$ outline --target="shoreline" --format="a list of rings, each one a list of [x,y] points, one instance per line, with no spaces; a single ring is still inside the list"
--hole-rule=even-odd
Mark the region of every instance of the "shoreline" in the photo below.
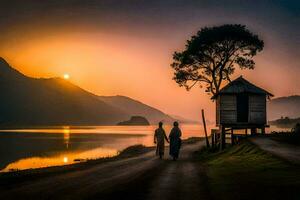
[[[19,170],[7,172],[0,172],[0,186],[4,186],[8,183],[11,184],[15,184],[19,183],[48,177],[54,175],[58,175],[70,172],[87,169],[92,167],[96,165],[117,161],[122,159],[138,157],[138,156],[151,151],[155,148],[153,147],[146,147],[142,145],[135,145],[126,148],[117,155],[116,156],[100,158],[96,159],[92,159],[81,162],[76,163],[57,166],[53,166],[38,168],[32,168],[23,170]]]
[[[94,159],[88,159],[84,161],[80,161],[76,163],[64,165],[57,166],[53,166],[38,168],[33,168],[22,170],[18,170],[6,172],[0,172],[0,186],[7,184],[7,182],[14,184],[15,183],[22,182],[27,180],[31,180],[36,178],[40,178],[47,177],[52,175],[56,175],[89,168],[99,164],[102,164],[110,162],[117,161],[124,159],[133,159],[145,154],[150,153],[151,151],[155,152],[155,146],[147,147],[138,143],[137,145],[133,145],[128,147],[121,151],[118,155],[110,157],[106,157]],[[183,140],[183,144],[193,144],[200,141],[204,139],[203,137],[191,137]],[[152,155],[155,157],[155,154]]]
[[[205,147],[205,138],[191,138],[183,141],[180,159],[175,162],[169,159],[166,150],[164,159],[161,160],[155,156],[155,147],[146,147],[139,145],[129,147],[116,157],[94,160],[88,162],[60,167],[44,168],[37,170],[30,170],[0,175],[0,193],[4,198],[11,199],[105,199],[157,199],[162,196],[168,199],[176,199],[181,193],[185,199],[227,199],[285,199],[288,192],[290,199],[297,199],[299,195],[299,180],[300,176],[299,165],[294,164],[276,155],[262,149],[251,141],[254,137],[249,137],[238,145],[230,146],[222,151]]]

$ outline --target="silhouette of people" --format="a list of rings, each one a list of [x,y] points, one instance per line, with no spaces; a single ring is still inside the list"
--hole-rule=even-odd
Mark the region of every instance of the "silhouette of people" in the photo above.
[[[169,142],[167,137],[165,133],[165,131],[162,126],[163,126],[163,123],[161,122],[159,122],[159,129],[158,127],[155,131],[154,138],[154,142],[157,146],[156,147],[156,155],[159,156],[159,157],[161,160],[164,154],[165,142],[165,139],[168,143]]]
[[[174,161],[176,161],[178,159],[179,155],[179,153],[181,145],[181,136],[182,134],[180,128],[177,126],[179,126],[178,122],[174,122],[173,125],[174,126],[171,131],[169,136],[170,144],[170,150],[169,154],[172,156]]]

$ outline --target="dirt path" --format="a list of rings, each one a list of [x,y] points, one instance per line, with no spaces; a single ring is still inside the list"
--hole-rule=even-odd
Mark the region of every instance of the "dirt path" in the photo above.
[[[191,154],[196,150],[195,146],[189,146],[182,151],[181,155],[180,160],[176,161],[170,161],[165,168],[155,179],[150,187],[151,189],[146,199],[165,199],[163,200],[172,199],[187,199],[191,200],[196,199],[210,199],[208,190],[205,178],[205,173],[203,168],[198,164],[192,161]],[[205,144],[202,142],[202,146]],[[199,148],[199,145],[196,146]]]
[[[300,147],[292,145],[281,143],[276,141],[269,138],[263,137],[255,137],[250,139],[253,143],[257,145],[263,150],[273,154],[284,159],[294,163],[300,164]]]
[[[190,156],[192,152],[200,148],[205,142],[201,142],[191,145],[186,145],[183,147],[181,157],[179,161],[172,161],[168,159],[160,160],[154,156],[154,151],[137,157],[96,165],[90,168],[82,170],[58,175],[41,179],[35,181],[22,183],[14,187],[0,191],[0,199],[101,199],[116,199],[120,198],[143,199],[175,199],[198,199],[205,196],[207,200],[208,192],[205,186],[205,176],[202,168],[197,162],[193,162]]]

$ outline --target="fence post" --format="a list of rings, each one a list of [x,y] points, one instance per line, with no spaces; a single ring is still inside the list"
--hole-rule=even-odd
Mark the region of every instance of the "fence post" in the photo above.
[[[220,148],[221,150],[225,149],[225,148],[226,140],[225,142],[226,138],[226,131],[224,126],[221,127],[220,140]]]
[[[212,146],[213,148],[215,145],[215,134],[214,130],[211,130],[211,138],[212,142],[211,140]]]
[[[202,108],[202,117],[204,129],[206,141],[206,146],[209,148],[210,147],[208,138],[207,133],[206,125],[204,113],[204,111]]]

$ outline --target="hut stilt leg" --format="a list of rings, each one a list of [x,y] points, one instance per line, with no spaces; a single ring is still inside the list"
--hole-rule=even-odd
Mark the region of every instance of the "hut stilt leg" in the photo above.
[[[215,134],[214,131],[211,135],[211,140],[212,146],[214,149],[215,143]]]
[[[222,126],[221,131],[221,136],[220,140],[221,138],[220,144],[221,150],[225,149],[225,138],[226,140],[225,135],[226,135],[225,128],[226,127]]]
[[[251,128],[251,135],[255,135],[256,133],[256,128]]]
[[[234,145],[234,138],[233,129],[231,129],[231,144]]]

